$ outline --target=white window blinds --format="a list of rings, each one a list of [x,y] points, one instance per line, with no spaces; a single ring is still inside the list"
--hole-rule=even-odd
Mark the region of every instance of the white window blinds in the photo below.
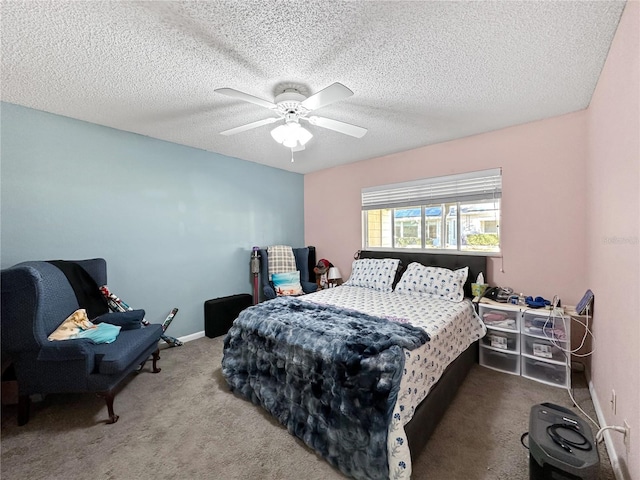
[[[501,197],[501,168],[492,169],[453,175],[429,178],[413,181],[381,186],[362,188],[362,209],[365,210],[414,206],[444,203],[477,201]]]

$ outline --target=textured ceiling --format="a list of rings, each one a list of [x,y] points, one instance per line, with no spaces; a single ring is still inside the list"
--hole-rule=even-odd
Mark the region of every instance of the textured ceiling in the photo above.
[[[588,106],[625,4],[621,1],[500,1],[496,2],[392,1],[162,1],[154,2],[104,1],[31,1],[2,1],[2,100],[29,107],[301,173],[393,153],[583,109]],[[215,88],[230,87],[270,101],[287,85],[298,84],[310,95],[337,81],[354,91],[354,96],[318,110],[315,114],[368,128],[368,132],[361,140],[310,125],[314,137],[292,163],[290,151],[273,140],[269,133],[277,124],[264,126],[232,136],[221,136],[220,131],[273,116],[266,108],[214,93]]]

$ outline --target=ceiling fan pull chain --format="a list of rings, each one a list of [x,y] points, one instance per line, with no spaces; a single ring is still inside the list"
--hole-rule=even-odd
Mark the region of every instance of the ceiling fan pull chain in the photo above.
[[[291,150],[291,163],[294,163],[293,151],[293,147]]]

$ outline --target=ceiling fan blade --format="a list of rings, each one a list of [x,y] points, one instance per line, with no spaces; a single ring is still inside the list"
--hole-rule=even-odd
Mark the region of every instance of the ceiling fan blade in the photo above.
[[[313,125],[319,126],[325,128],[358,138],[361,138],[369,131],[365,128],[339,121],[322,117],[312,116],[306,119]]]
[[[281,119],[279,118],[271,117],[266,119],[265,119],[254,122],[241,126],[226,130],[220,133],[221,135],[225,135],[227,136],[232,135],[258,127],[264,125],[273,123]]]
[[[334,102],[345,99],[353,95],[353,92],[348,88],[340,83],[336,82],[311,96],[302,102],[301,105],[309,111],[316,110]]]
[[[228,88],[220,88],[214,90],[215,92],[248,102],[253,103],[260,106],[271,109],[277,109],[276,105],[273,103],[254,96],[234,89]]]

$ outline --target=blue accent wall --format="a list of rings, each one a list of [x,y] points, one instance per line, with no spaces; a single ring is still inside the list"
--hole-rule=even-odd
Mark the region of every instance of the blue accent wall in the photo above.
[[[133,308],[145,308],[149,322],[160,323],[174,306],[180,311],[167,333],[178,338],[204,330],[203,302],[208,299],[240,293],[252,293],[252,279],[249,268],[251,247],[277,244],[304,245],[303,176],[250,162],[2,102],[0,106],[1,267],[6,268],[25,260],[76,259],[102,257],[107,260],[109,287]]]

